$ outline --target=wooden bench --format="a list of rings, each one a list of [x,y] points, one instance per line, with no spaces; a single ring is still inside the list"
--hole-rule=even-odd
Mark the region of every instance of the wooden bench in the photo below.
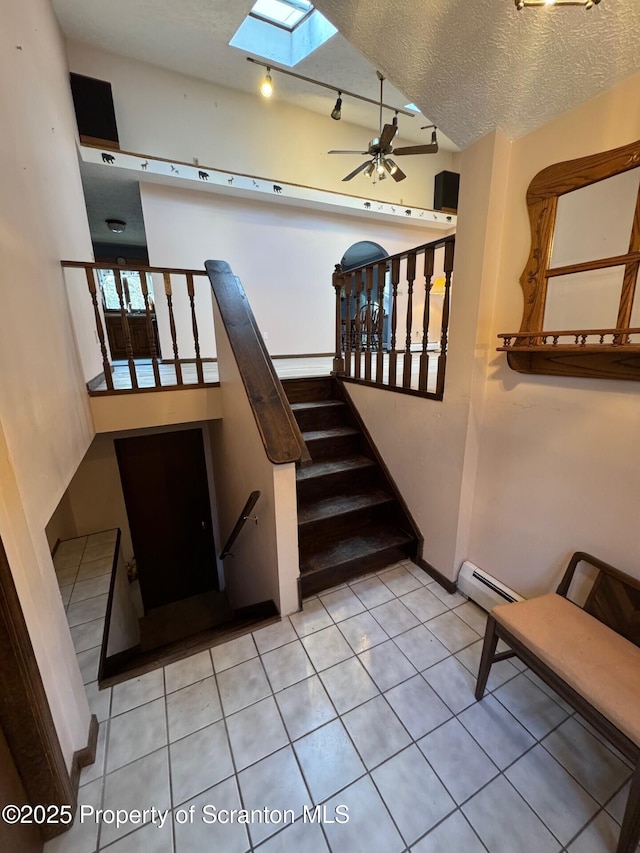
[[[584,552],[576,552],[571,559],[563,578],[556,592],[528,600],[495,606],[488,619],[475,694],[477,699],[482,699],[492,663],[516,655],[526,664],[635,765],[616,853],[634,853],[640,837],[640,581]],[[568,600],[567,595],[579,562],[599,570],[582,608]],[[495,652],[499,638],[511,648],[507,652]]]

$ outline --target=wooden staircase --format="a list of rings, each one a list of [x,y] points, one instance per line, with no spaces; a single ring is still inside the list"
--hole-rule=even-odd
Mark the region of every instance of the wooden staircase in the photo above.
[[[370,439],[366,436],[337,379],[323,377],[316,379],[284,380],[283,385],[313,462],[297,469],[298,519],[301,593],[303,597],[415,554],[419,539],[394,487],[378,460]]]

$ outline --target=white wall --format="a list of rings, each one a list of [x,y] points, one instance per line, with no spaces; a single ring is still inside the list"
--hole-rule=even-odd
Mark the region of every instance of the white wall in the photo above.
[[[176,189],[154,184],[143,184],[141,193],[151,265],[198,269],[206,259],[226,260],[241,280],[269,350],[273,355],[334,352],[335,343],[335,293],[330,280],[335,266],[352,243],[371,239],[391,254],[443,237],[443,231],[390,224],[355,217]],[[180,355],[192,339],[190,310],[183,294],[174,300]],[[172,357],[162,291],[155,290],[163,357]],[[210,289],[205,279],[197,284],[203,307],[210,299]],[[199,329],[210,330],[211,316],[204,310],[199,313]],[[416,311],[421,310],[420,296],[416,287]],[[214,351],[202,348],[201,356],[211,356]]]
[[[2,308],[0,315],[0,361],[4,371],[0,387],[0,529],[65,758],[70,766],[73,751],[86,745],[89,720],[88,708],[44,530],[93,435],[90,412],[72,331],[60,262],[64,257],[92,257],[75,147],[75,124],[62,41],[48,1],[42,0],[21,4],[0,0],[0,110],[4,120],[0,141],[0,240]]]
[[[431,207],[433,203],[433,175],[451,168],[451,154],[446,152],[426,156],[400,158],[408,180],[398,183],[390,179],[374,187],[361,175],[348,186],[341,179],[358,164],[357,158],[326,154],[329,149],[360,150],[374,134],[379,119],[373,106],[371,127],[364,128],[279,102],[276,95],[268,101],[259,96],[220,86],[99,50],[93,46],[71,41],[66,45],[71,71],[111,82],[120,143],[122,150],[192,163],[194,157],[204,166],[337,191],[363,195],[408,206]]]

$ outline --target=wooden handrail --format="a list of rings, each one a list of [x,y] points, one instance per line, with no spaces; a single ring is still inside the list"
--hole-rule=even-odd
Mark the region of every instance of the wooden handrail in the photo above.
[[[244,293],[227,262],[216,260],[207,260],[205,265],[216,301],[268,459],[275,464],[304,461],[308,456],[308,450],[300,432],[294,425],[293,415],[262,338]]]
[[[109,262],[89,262],[62,260],[60,263],[63,268],[75,268],[107,270],[133,271],[153,273],[165,273],[186,276],[186,275],[201,276],[207,276],[206,270],[200,269],[193,269],[161,267],[127,263],[123,265],[114,264]]]
[[[244,526],[247,520],[251,518],[250,514],[261,495],[260,491],[256,490],[251,492],[237,520],[235,525],[224,546],[220,555],[221,560],[225,559],[229,555],[233,556],[231,548]],[[252,520],[257,522],[257,518]]]

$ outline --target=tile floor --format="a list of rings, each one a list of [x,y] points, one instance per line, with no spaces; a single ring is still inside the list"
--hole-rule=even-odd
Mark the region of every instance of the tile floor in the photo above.
[[[91,682],[86,690],[100,724],[97,762],[82,771],[79,803],[95,809],[170,809],[162,829],[149,819],[145,826],[84,821],[45,846],[46,853],[134,853],[243,853],[252,849],[264,853],[404,853],[555,853],[604,853],[615,849],[631,768],[547,687],[515,659],[494,665],[486,698],[477,704],[473,692],[485,618],[481,610],[458,594],[449,595],[417,567],[407,561],[307,600],[304,611],[278,623],[102,692]],[[207,808],[269,810],[270,822],[203,822],[213,811]],[[325,817],[342,819],[343,805],[348,808],[349,822],[304,822],[314,804],[323,804]]]

